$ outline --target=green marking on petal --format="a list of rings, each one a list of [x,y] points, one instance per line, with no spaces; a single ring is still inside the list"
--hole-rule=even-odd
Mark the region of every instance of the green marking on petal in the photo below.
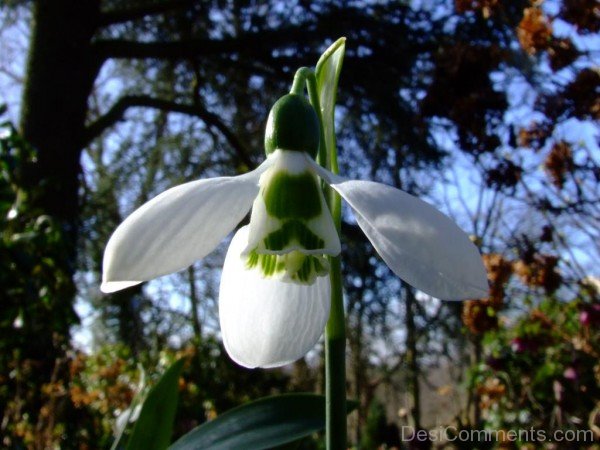
[[[273,277],[277,277],[285,281],[303,284],[312,284],[315,280],[317,276],[324,276],[328,274],[329,270],[329,265],[324,256],[314,255],[306,255],[298,251],[293,251],[283,255],[259,254],[255,251],[251,251],[247,257],[246,266],[249,269],[256,269],[260,271],[263,277],[268,278]]]
[[[253,235],[249,235],[249,242],[242,254],[247,270],[257,270],[264,278],[274,278],[281,281],[303,284],[313,284],[318,276],[326,276],[329,272],[329,264],[323,253],[339,251],[339,241],[321,191],[321,181],[309,169],[304,156],[282,150],[279,161],[282,167],[273,168],[264,174],[260,181],[260,194],[255,200],[252,213],[250,229]]]
[[[259,261],[258,254],[255,252],[251,252],[248,256],[247,258],[246,265],[249,268],[255,268]]]
[[[320,276],[328,274],[328,266],[322,263],[326,261],[322,258],[316,257],[305,257],[301,267],[297,272],[297,279],[302,282],[311,283],[314,278],[314,274]]]
[[[268,214],[279,219],[310,219],[317,216],[321,213],[321,204],[319,194],[320,187],[317,178],[309,172],[302,173],[297,175],[292,175],[284,171],[279,171],[270,178],[262,194]]]
[[[324,247],[325,241],[311,231],[304,223],[298,220],[291,220],[284,223],[281,228],[268,234],[263,241],[266,250],[275,251],[280,251],[289,246],[296,244],[307,250],[316,250]]]

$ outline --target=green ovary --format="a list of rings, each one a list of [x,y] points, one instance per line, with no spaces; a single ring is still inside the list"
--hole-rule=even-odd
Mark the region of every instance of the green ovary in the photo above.
[[[294,282],[302,284],[312,284],[315,280],[317,276],[323,276],[328,274],[329,266],[324,256],[312,255],[306,255],[298,251],[293,251],[283,255],[259,254],[254,250],[248,255],[245,266],[249,269],[256,269],[260,271],[263,277],[268,278],[275,277],[285,281]]]

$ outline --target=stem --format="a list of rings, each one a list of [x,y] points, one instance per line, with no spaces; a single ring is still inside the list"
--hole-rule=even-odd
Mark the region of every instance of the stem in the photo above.
[[[301,67],[296,71],[293,82],[292,87],[290,91],[291,94],[302,95],[308,78],[312,75],[314,79],[314,72],[309,68],[305,67]],[[313,103],[313,107],[315,106]]]
[[[196,290],[195,279],[195,270],[194,265],[188,266],[188,280],[190,288],[190,299],[192,318],[192,327],[194,332],[194,336],[196,341],[196,345],[199,349],[201,342],[202,338],[201,327],[201,323],[198,312],[199,298]]]
[[[324,132],[323,119],[317,87],[316,79],[314,71],[306,67],[302,67],[296,71],[290,93],[297,95],[303,95],[305,86],[307,86],[309,95],[310,102],[316,112],[320,126],[319,147],[317,158],[317,163],[325,168],[330,169],[325,137]],[[330,195],[328,193],[329,187],[324,184],[325,199],[331,211]],[[339,235],[339,226],[338,233]]]
[[[346,377],[345,356],[346,335],[345,330],[345,318],[340,256],[333,257],[329,255],[331,292],[331,309],[325,332],[326,384],[326,441],[328,450],[345,450],[347,437]],[[320,124],[320,148],[318,158],[318,163],[335,174],[339,173],[335,143],[330,150],[326,148],[322,114],[315,75],[313,71],[302,67],[296,73],[292,92],[298,93],[297,81],[301,79],[306,82],[310,100],[317,114]],[[335,191],[328,186],[324,186],[325,196],[339,236],[341,228],[341,198]]]
[[[339,256],[329,258],[330,264],[331,296],[331,307],[329,319],[326,328],[326,340],[325,344],[326,354],[326,440],[328,450],[341,450],[346,449],[347,427],[345,355],[345,317],[343,301],[343,294],[341,276],[341,260]]]

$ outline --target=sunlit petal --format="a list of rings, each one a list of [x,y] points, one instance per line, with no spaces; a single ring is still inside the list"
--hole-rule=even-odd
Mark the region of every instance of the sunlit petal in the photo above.
[[[488,287],[486,273],[478,250],[468,237],[453,221],[429,204],[390,186],[368,181],[347,180],[316,167],[317,172],[347,201],[354,211],[359,225],[363,230],[379,254],[394,273],[417,289],[440,299],[451,300],[488,297]]]
[[[224,345],[232,360],[245,367],[275,367],[284,365],[299,359],[312,349],[322,334],[329,314],[330,296],[329,277],[318,277],[312,285],[285,282],[272,278],[264,278],[257,269],[248,270],[241,255],[248,238],[248,227],[243,227],[235,235],[228,250],[221,280],[219,299],[219,310],[221,329]]]
[[[177,186],[164,192],[137,209],[115,230],[106,247],[103,263],[103,282],[101,288],[103,292],[113,292],[159,276],[181,270],[211,252],[232,229],[244,218],[259,190],[258,183],[260,176],[272,163],[275,158],[269,158],[256,170],[240,176],[205,179]]]

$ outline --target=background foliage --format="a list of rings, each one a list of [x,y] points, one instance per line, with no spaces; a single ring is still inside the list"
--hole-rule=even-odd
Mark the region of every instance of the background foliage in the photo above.
[[[115,418],[132,402],[143,366],[151,382],[175,358],[186,355],[176,427],[177,436],[239,403],[271,393],[322,389],[321,349],[282,371],[247,371],[235,366],[224,354],[218,338],[216,295],[224,247],[186,271],[106,297],[98,292],[102,250],[111,232],[134,208],[171,185],[203,177],[245,172],[261,162],[264,122],[271,104],[289,88],[294,69],[313,65],[325,47],[341,35],[348,38],[336,116],[341,168],[346,175],[389,183],[435,203],[471,234],[483,253],[490,280],[489,299],[445,304],[402,285],[376,257],[349,214],[343,220],[348,334],[348,392],[361,404],[352,417],[352,442],[363,448],[399,444],[397,427],[430,428],[442,421],[465,429],[534,427],[550,430],[599,430],[598,285],[600,178],[597,120],[600,116],[598,6],[594,0],[514,1],[427,0],[406,2],[122,0],[1,1],[0,100],[10,106],[0,127],[0,219],[1,227],[0,392],[2,445],[8,448],[107,448],[112,444]],[[449,405],[447,414],[439,416],[440,405]]]

